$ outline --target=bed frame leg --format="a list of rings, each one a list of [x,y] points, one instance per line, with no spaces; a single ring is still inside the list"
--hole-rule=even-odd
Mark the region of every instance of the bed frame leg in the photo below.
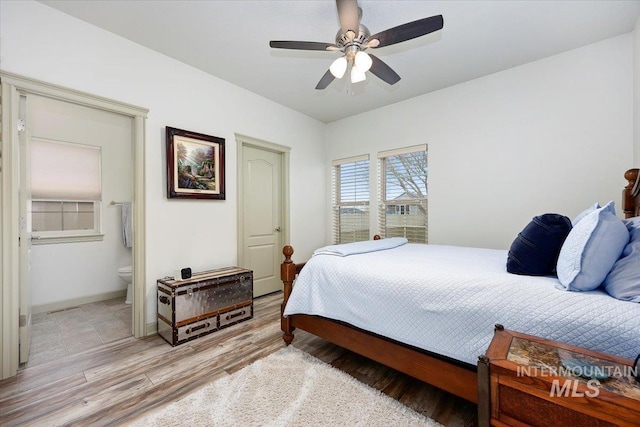
[[[292,291],[293,283],[296,273],[296,267],[291,258],[294,251],[291,246],[288,245],[283,247],[283,252],[285,259],[281,266],[281,279],[283,283],[284,298],[281,307],[281,329],[283,332],[283,339],[286,345],[290,345],[294,338],[293,332],[295,329],[291,324],[291,319],[283,317],[283,313],[290,295]]]
[[[490,359],[485,355],[483,355],[478,358],[477,382],[478,380],[478,427],[488,427],[491,425],[490,376]]]

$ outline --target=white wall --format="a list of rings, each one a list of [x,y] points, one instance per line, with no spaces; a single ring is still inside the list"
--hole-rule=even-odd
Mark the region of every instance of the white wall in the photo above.
[[[368,153],[375,160],[377,151],[427,143],[429,160],[429,243],[504,248],[508,248],[518,232],[536,215],[548,212],[558,212],[572,217],[595,201],[602,203],[615,199],[619,207],[621,190],[626,183],[622,176],[633,156],[632,36],[627,34],[542,60],[528,64],[329,124],[327,132],[327,156],[329,160]],[[377,194],[374,179],[371,194]]]
[[[32,304],[36,306],[104,294],[115,291],[126,289],[126,285],[118,277],[117,268],[131,264],[131,249],[123,246],[121,228],[121,207],[108,205],[111,200],[130,201],[132,188],[132,136],[133,122],[131,118],[107,112],[97,115],[87,107],[65,103],[47,98],[32,96],[29,100],[29,108],[33,113],[29,123],[31,135],[101,147],[102,185],[102,229],[104,236],[103,241],[60,244],[32,245],[30,280],[32,295]]]
[[[291,234],[297,260],[307,259],[315,248],[330,240],[329,160],[368,152],[374,160],[378,150],[429,143],[430,243],[506,248],[532,216],[546,212],[558,212],[573,216],[594,201],[619,200],[625,171],[633,154],[633,37],[629,34],[326,125],[186,65],[32,1],[3,2],[0,16],[1,69],[151,109],[146,127],[147,280],[148,322],[155,321],[155,280],[187,264],[193,271],[236,264],[236,132],[291,147]],[[171,126],[226,138],[227,201],[187,201],[166,199],[164,126]],[[314,191],[327,197],[308,198],[308,182],[314,182]]]
[[[640,167],[640,18],[638,18],[633,34],[634,44],[634,66],[633,70],[634,80],[634,160],[633,167]]]
[[[176,61],[33,1],[11,2],[4,1],[0,18],[2,45],[1,61],[3,70],[145,107],[150,110],[146,126],[146,239],[148,323],[155,321],[156,279],[169,275],[178,267],[191,266],[194,271],[236,264],[236,148],[234,132],[291,147],[291,236],[297,259],[306,259],[316,247],[324,243],[326,232],[326,201],[322,198],[309,198],[306,183],[313,182],[320,188],[313,189],[323,195],[326,169],[324,151],[325,127],[322,123]],[[170,200],[166,199],[165,146],[165,125],[226,138],[226,201],[198,201]]]

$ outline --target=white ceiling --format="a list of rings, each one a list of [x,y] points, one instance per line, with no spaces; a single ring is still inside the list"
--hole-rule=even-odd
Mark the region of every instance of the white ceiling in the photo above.
[[[188,1],[100,1],[42,0],[45,4],[185,63],[319,120],[329,122],[400,101],[632,31],[640,13],[640,1],[393,1],[359,0],[363,13],[362,22],[373,34],[407,22],[438,14],[444,15],[444,30],[396,45],[378,49],[374,52],[403,78],[391,87],[369,73],[365,82],[348,87],[347,79],[337,80],[322,92],[313,88],[339,53],[270,49],[269,40],[292,40],[334,42],[339,25],[334,1]]]

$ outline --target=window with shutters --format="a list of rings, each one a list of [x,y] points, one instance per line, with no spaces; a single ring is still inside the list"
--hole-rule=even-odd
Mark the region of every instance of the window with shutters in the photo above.
[[[56,243],[83,240],[98,240],[102,238],[100,217],[101,203],[101,147],[33,138],[30,144],[30,179],[31,197],[30,230],[32,231],[33,243]]]
[[[365,155],[346,159],[332,161],[332,188],[333,210],[333,237],[334,243],[345,243],[368,240],[370,239],[369,212],[369,156]]]
[[[421,145],[413,147],[382,152],[378,153],[380,182],[378,195],[379,203],[379,231],[383,237],[406,237],[410,243],[428,243],[428,203],[427,180],[427,145]]]

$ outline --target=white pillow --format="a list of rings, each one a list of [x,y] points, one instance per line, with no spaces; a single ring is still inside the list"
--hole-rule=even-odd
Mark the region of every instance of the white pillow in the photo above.
[[[573,227],[575,227],[578,222],[583,218],[590,213],[594,212],[595,210],[600,208],[600,206],[598,202],[594,203],[594,204],[578,214],[571,222]]]
[[[561,249],[556,268],[559,281],[564,288],[573,291],[585,291],[592,290],[600,286],[629,241],[629,233],[624,223],[615,216],[614,202],[612,201],[605,206],[585,215],[570,232]]]
[[[636,217],[627,220],[623,220],[629,232],[630,240],[623,251],[620,259],[618,259],[607,276],[603,284],[606,291],[614,298],[640,303],[640,217]]]

